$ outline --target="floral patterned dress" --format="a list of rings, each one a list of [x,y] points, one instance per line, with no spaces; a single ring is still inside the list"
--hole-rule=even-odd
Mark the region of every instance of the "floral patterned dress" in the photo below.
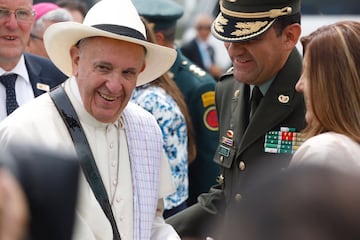
[[[168,210],[179,205],[184,202],[185,202],[188,197],[188,154],[187,147],[188,143],[187,134],[187,129],[185,119],[177,104],[173,98],[164,91],[161,87],[145,85],[135,89],[131,101],[132,101],[154,115],[161,129],[163,135],[164,143],[163,147],[169,163],[170,165],[173,181],[177,191],[165,199],[165,209]]]

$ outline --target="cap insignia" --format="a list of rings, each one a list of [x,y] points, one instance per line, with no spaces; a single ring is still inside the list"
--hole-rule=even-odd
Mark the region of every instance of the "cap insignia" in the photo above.
[[[268,24],[268,21],[258,21],[254,22],[238,22],[235,27],[236,27],[237,30],[231,33],[231,35],[238,36],[242,36],[251,34],[258,31],[260,29]]]
[[[219,14],[219,17],[218,15],[216,22],[215,20],[214,28],[215,28],[217,32],[222,32],[223,34],[224,30],[224,25],[225,27],[228,23],[228,20],[221,15],[223,14]]]

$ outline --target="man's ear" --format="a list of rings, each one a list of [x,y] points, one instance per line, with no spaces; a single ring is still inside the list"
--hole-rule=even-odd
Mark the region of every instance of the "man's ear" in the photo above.
[[[75,46],[72,46],[70,49],[70,53],[72,64],[72,73],[76,78],[78,71],[78,67],[80,56],[80,51],[79,47]]]
[[[160,45],[164,46],[166,45],[165,38],[163,34],[164,33],[158,32],[156,32],[155,35],[156,42]]]
[[[284,44],[289,50],[294,48],[298,42],[299,39],[301,34],[301,25],[297,23],[295,23],[286,27],[283,32],[283,37],[284,35],[285,40]]]

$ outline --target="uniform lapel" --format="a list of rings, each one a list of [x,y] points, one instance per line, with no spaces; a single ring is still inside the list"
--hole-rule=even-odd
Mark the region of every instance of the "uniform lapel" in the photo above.
[[[252,121],[249,124],[240,143],[239,155],[257,140],[265,135],[269,131],[278,126],[286,117],[290,115],[294,108],[293,100],[296,92],[295,85],[298,79],[296,75],[300,76],[301,70],[301,62],[297,63],[299,60],[299,56],[297,52],[293,51],[288,61],[283,69],[278,74],[260,103]]]
[[[246,85],[242,83],[237,82],[235,85],[233,101],[232,102],[232,110],[233,122],[233,126],[230,126],[232,130],[234,125],[235,126],[240,127],[234,131],[237,135],[233,137],[236,142],[241,139],[247,126],[248,122],[248,93],[246,93]]]

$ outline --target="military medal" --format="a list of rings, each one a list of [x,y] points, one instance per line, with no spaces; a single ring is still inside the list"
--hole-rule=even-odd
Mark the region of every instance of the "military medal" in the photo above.
[[[232,130],[228,130],[226,134],[228,136],[226,137],[233,138],[233,131]]]
[[[284,127],[277,131],[272,131],[268,132],[265,136],[264,148],[265,152],[272,153],[294,153],[304,141],[303,137],[302,139],[301,133],[295,131],[295,128],[290,128]]]
[[[221,142],[226,145],[229,146],[233,146],[233,140],[229,138],[225,137],[222,137],[222,138]]]

